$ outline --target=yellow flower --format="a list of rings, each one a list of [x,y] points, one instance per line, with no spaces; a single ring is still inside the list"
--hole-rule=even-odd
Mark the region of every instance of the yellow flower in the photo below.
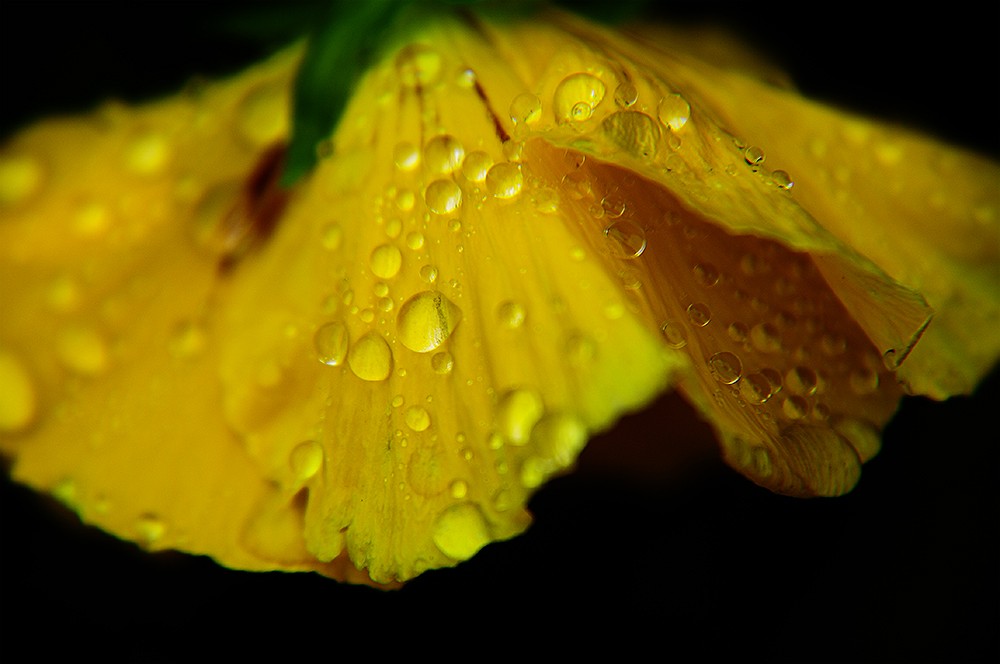
[[[210,555],[224,565],[245,569],[315,570],[339,579],[392,583],[469,558],[487,543],[516,535],[529,524],[526,501],[546,479],[571,467],[589,435],[675,386],[712,422],[728,461],[761,485],[795,495],[835,495],[852,489],[906,387],[938,398],[970,390],[997,358],[998,290],[997,234],[997,165],[901,130],[837,113],[746,76],[669,49],[653,34],[624,36],[554,12],[543,20],[496,22],[469,14],[422,24],[366,73],[311,177],[285,193],[277,184],[288,134],[289,91],[299,53],[294,48],[247,72],[189,95],[134,108],[109,105],[84,118],[44,121],[13,138],[0,153],[0,343],[0,451],[14,459],[14,478],[59,496],[88,522],[153,549],[172,548]]]

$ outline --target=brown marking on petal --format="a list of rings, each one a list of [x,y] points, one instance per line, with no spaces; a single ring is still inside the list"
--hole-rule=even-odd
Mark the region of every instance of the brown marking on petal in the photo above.
[[[508,141],[511,138],[504,128],[499,117],[493,109],[487,95],[477,79],[474,86],[475,91],[484,104],[487,111],[493,122],[495,132],[501,143]]]

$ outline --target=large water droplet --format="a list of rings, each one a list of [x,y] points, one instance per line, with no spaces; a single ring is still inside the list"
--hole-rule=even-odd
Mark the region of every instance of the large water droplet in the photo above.
[[[480,509],[472,503],[462,503],[448,508],[437,517],[434,524],[432,538],[438,549],[447,556],[460,561],[469,559],[491,540],[487,524]]]
[[[506,162],[494,165],[489,171],[486,178],[487,191],[494,197],[500,199],[510,199],[515,197],[520,193],[523,186],[523,177],[519,165]]]
[[[396,276],[401,268],[402,260],[402,256],[401,252],[395,245],[389,244],[385,244],[379,246],[374,249],[370,257],[370,265],[373,273],[378,277],[382,279],[390,279]]]
[[[589,118],[592,112],[604,99],[606,92],[606,85],[598,78],[588,73],[577,73],[564,78],[555,89],[553,100],[553,107],[556,119],[560,123],[580,121]]]
[[[791,419],[800,419],[806,416],[809,411],[809,404],[805,399],[800,396],[792,396],[785,399],[782,405],[782,409],[785,415]]]
[[[413,296],[400,307],[397,317],[398,338],[405,347],[416,352],[429,352],[441,346],[447,340],[461,320],[462,310],[439,291],[423,291]]]
[[[629,259],[639,258],[645,250],[647,245],[645,232],[640,225],[626,219],[616,221],[605,228],[604,234],[609,239],[613,254],[620,258]]]
[[[425,192],[425,201],[431,212],[440,215],[445,215],[453,212],[461,206],[462,200],[462,193],[460,188],[453,180],[439,179],[431,183],[427,188]]]
[[[787,190],[793,187],[794,183],[789,174],[783,170],[776,170],[771,173],[772,182],[781,188]]]
[[[35,418],[37,406],[37,395],[34,381],[23,363],[14,355],[0,349],[0,431],[16,431],[24,428],[30,424]]]
[[[541,116],[541,103],[536,95],[529,93],[522,93],[515,97],[511,103],[509,109],[509,114],[511,119],[515,125],[526,124],[532,124],[538,121]]]
[[[385,339],[376,333],[372,332],[362,337],[353,345],[348,354],[348,363],[353,373],[360,379],[375,382],[385,380],[391,374],[393,363],[393,358],[391,349]]]
[[[462,165],[462,175],[471,182],[483,182],[494,163],[493,159],[488,153],[481,151],[475,151],[469,153],[465,158]]]
[[[671,130],[676,132],[683,128],[687,122],[690,116],[690,106],[686,100],[679,94],[669,94],[660,101],[657,112],[659,118],[662,123]]]
[[[447,175],[459,169],[465,156],[465,150],[461,143],[454,137],[450,135],[440,135],[431,139],[424,148],[424,163],[428,170],[436,174]]]
[[[300,481],[305,481],[315,476],[322,466],[324,455],[322,447],[315,441],[310,440],[298,444],[291,452],[289,456],[289,463],[293,476]]]
[[[536,391],[525,389],[517,389],[506,394],[499,404],[497,411],[497,423],[500,433],[513,445],[523,445],[527,443],[530,437],[532,428],[544,414],[544,406],[540,395]]]
[[[405,421],[408,427],[415,432],[422,432],[429,428],[431,423],[430,415],[426,409],[420,406],[410,406],[405,413]]]
[[[349,333],[347,327],[343,322],[335,321],[324,325],[318,328],[314,336],[314,346],[319,361],[330,366],[338,366],[342,364],[347,354],[349,346]]]
[[[738,356],[730,352],[725,351],[714,354],[710,357],[708,362],[710,370],[714,377],[720,382],[727,385],[735,383],[741,378],[742,372],[742,363]]]

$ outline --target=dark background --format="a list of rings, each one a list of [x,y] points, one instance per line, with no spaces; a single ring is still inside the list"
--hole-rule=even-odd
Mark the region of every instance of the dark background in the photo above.
[[[654,659],[713,660],[722,657],[772,661],[997,661],[1000,618],[1000,463],[993,409],[1000,407],[1000,375],[996,371],[974,396],[940,403],[908,398],[885,433],[883,452],[866,466],[861,483],[851,495],[835,500],[797,500],[776,496],[752,485],[708,454],[693,454],[705,431],[675,426],[687,416],[672,396],[596,440],[584,455],[582,471],[548,484],[530,504],[537,521],[525,536],[489,547],[457,569],[428,573],[394,594],[341,585],[314,575],[250,574],[222,569],[206,559],[175,554],[147,555],[134,546],[83,526],[44,497],[0,479],[0,658],[12,662],[62,652],[121,661],[171,662],[234,658],[276,643],[286,648],[283,659],[340,658],[352,644],[362,644],[362,655],[405,653],[464,659],[575,650],[599,642],[614,648],[618,660],[641,652]],[[927,13],[845,4],[748,3],[712,11],[668,6],[657,13],[681,21],[713,20],[728,25],[783,64],[803,91],[840,105],[898,120],[999,158],[1000,8],[972,10],[970,3],[949,3]],[[235,4],[5,2],[0,7],[1,137],[41,114],[86,109],[110,94],[134,100],[179,88],[194,73],[217,75],[235,70],[267,50],[212,28]],[[601,461],[638,452],[654,455],[640,475],[625,461],[600,471]],[[665,461],[657,450],[685,449]]]

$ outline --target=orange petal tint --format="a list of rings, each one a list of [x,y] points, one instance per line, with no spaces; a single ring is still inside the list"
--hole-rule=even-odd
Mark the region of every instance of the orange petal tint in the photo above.
[[[540,20],[495,23],[469,15],[424,23],[366,73],[312,175],[288,192],[276,187],[288,135],[287,100],[298,52],[291,50],[194,98],[181,97],[134,108],[108,106],[86,117],[42,122],[10,140],[0,155],[0,282],[10,315],[0,319],[0,450],[14,459],[15,478],[60,497],[88,522],[149,547],[195,551],[242,569],[315,570],[336,578],[391,584],[467,559],[489,543],[521,533],[531,520],[525,503],[546,480],[571,468],[588,438],[673,385],[708,419],[730,463],[762,486],[794,495],[837,495],[852,489],[904,391],[899,384],[938,397],[973,386],[1000,350],[984,329],[997,318],[996,251],[965,238],[996,228],[997,166],[821,108],[748,78],[557,13]],[[836,174],[800,148],[814,138],[839,151],[848,143],[893,167],[888,182]],[[946,169],[954,188],[940,196],[940,221],[964,237],[930,243],[911,197],[931,179],[924,162]]]

